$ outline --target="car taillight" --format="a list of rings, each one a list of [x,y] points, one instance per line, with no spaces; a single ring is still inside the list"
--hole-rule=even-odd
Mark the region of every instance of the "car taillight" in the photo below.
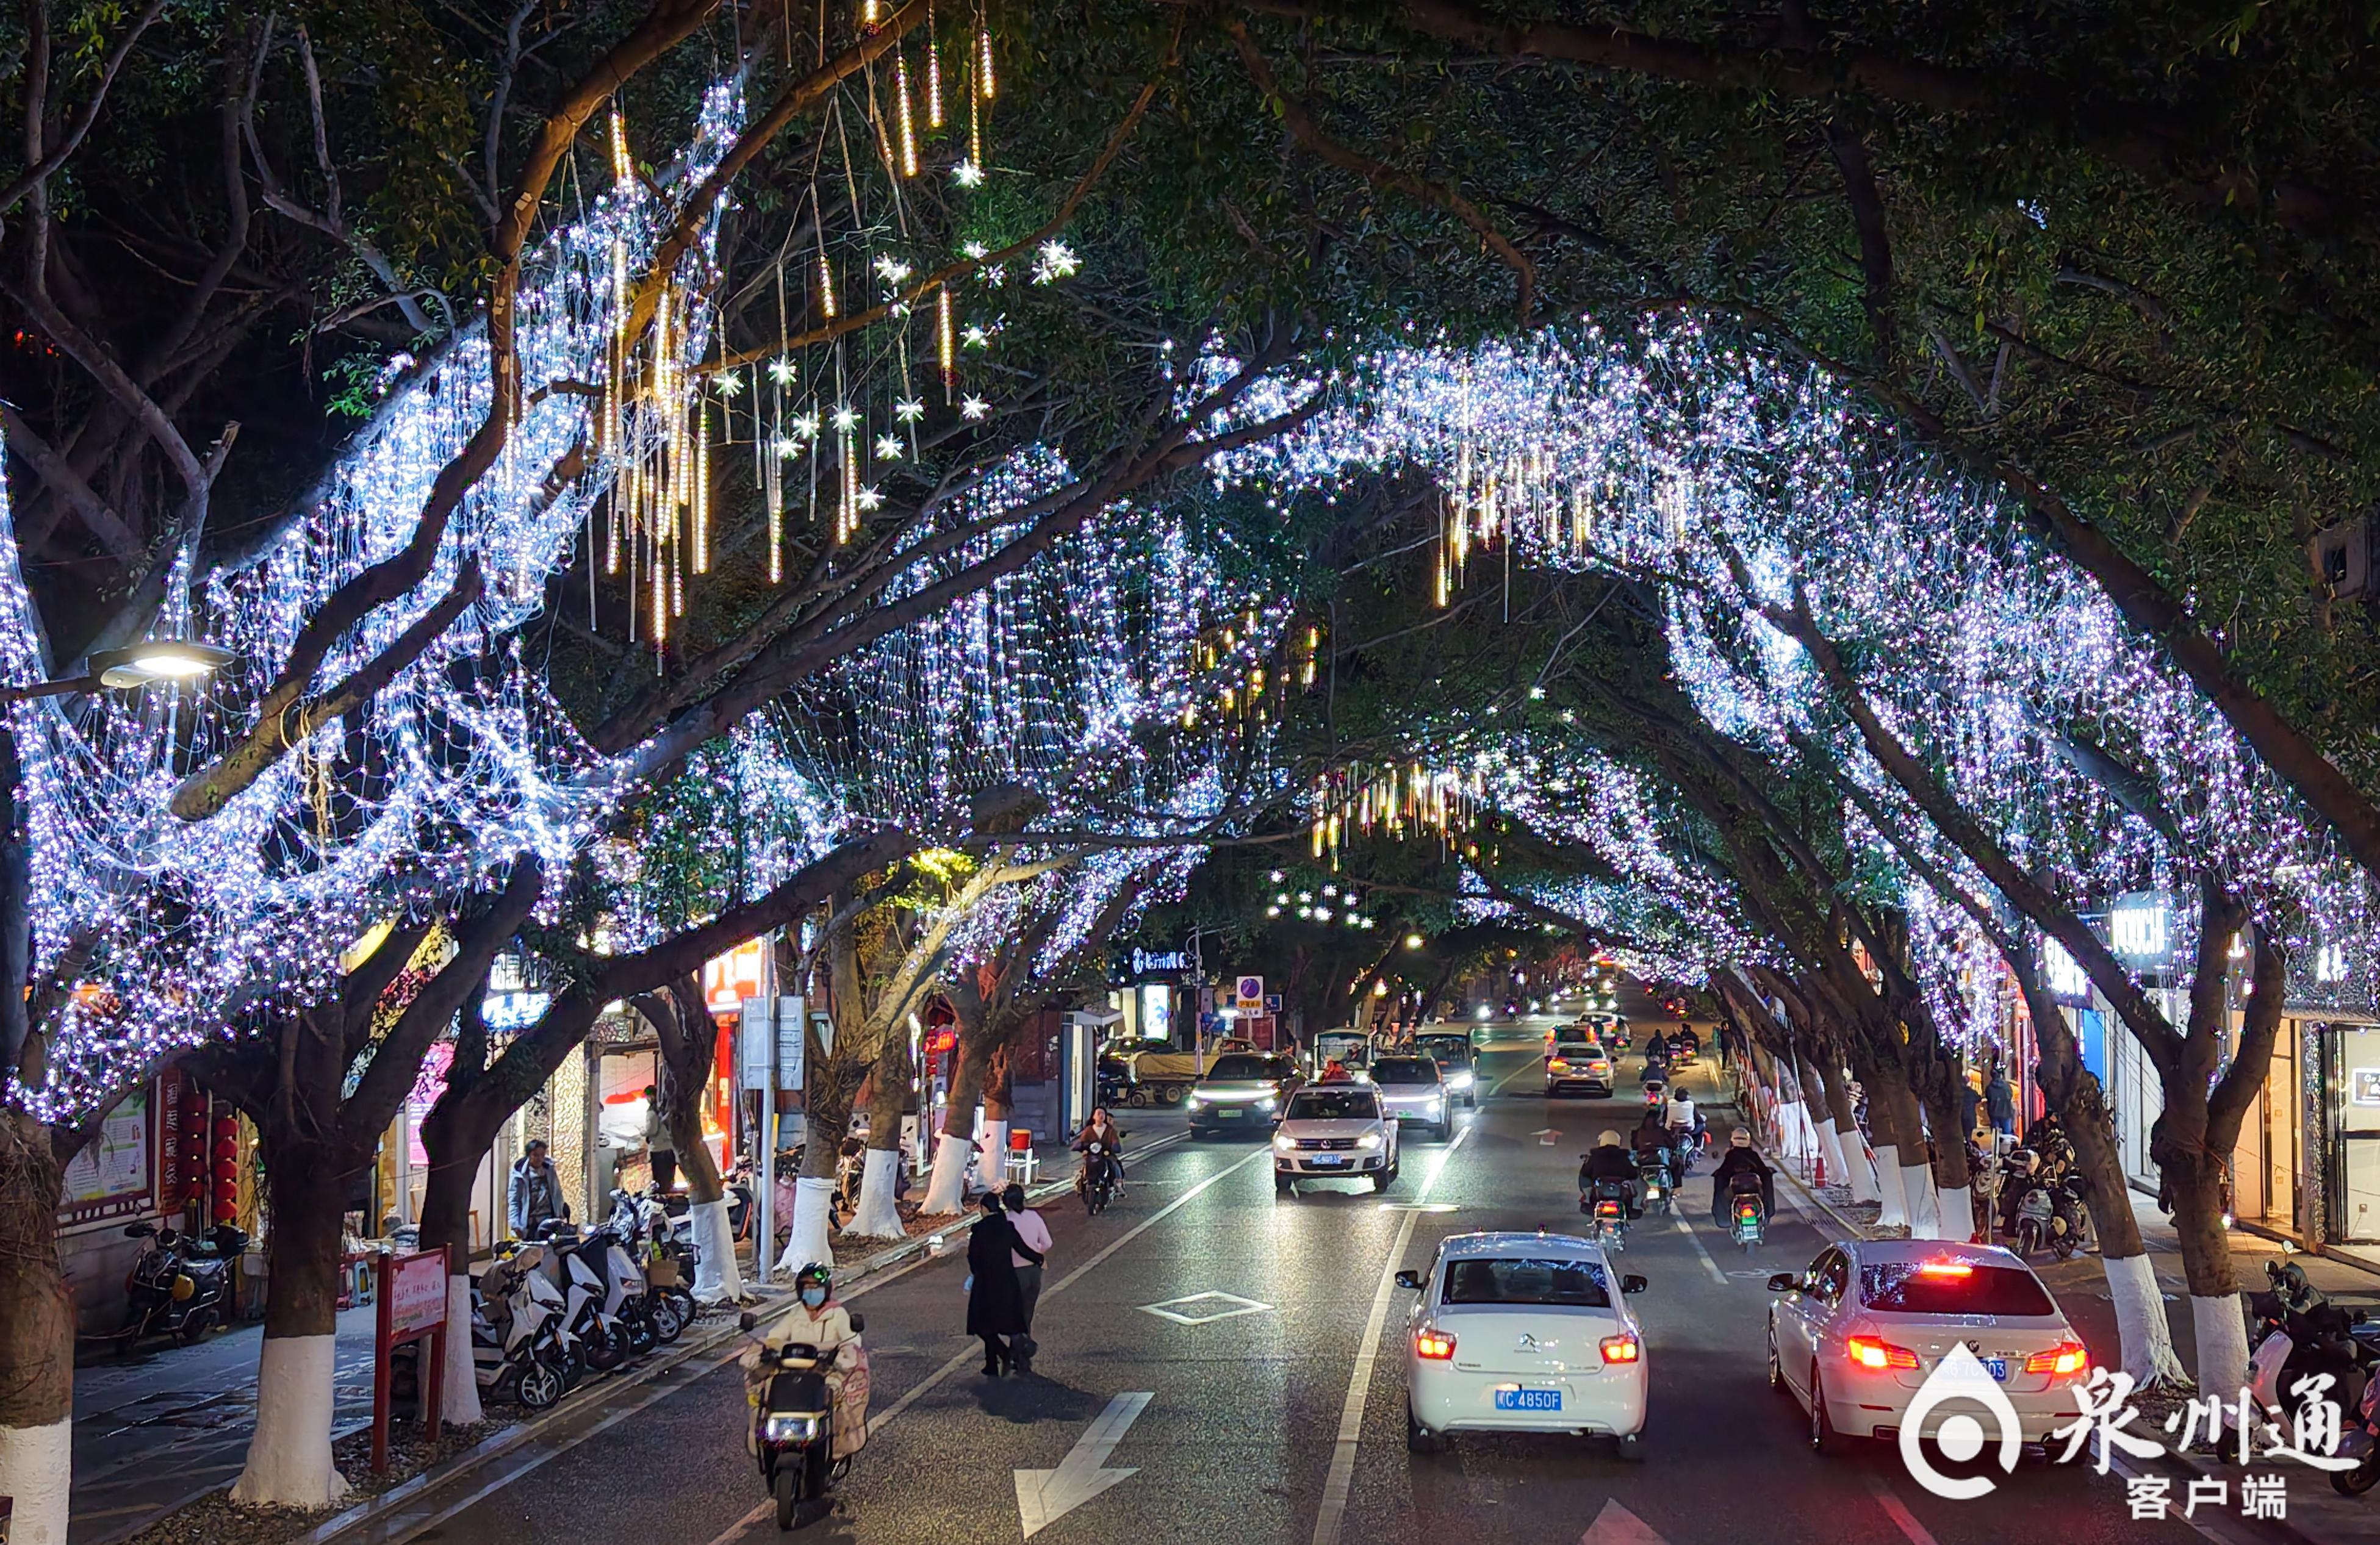
[[[1910,1350],[1875,1337],[1854,1335],[1847,1339],[1846,1350],[1852,1361],[1866,1369],[1880,1370],[1891,1369],[1916,1370],[1920,1365],[1917,1357]]]
[[[1601,1338],[1599,1347],[1605,1364],[1632,1364],[1641,1359],[1641,1344],[1632,1333]]]
[[[1598,1059],[1590,1065],[1590,1070],[1598,1073],[1605,1073],[1609,1071],[1609,1064],[1606,1061]]]
[[[1550,1070],[1560,1072],[1568,1070],[1570,1065],[1567,1060],[1556,1056],[1549,1064]]]
[[[1452,1358],[1456,1340],[1451,1335],[1435,1331],[1426,1330],[1415,1333],[1415,1348],[1418,1358],[1433,1360],[1444,1360]]]
[[[2079,1343],[2068,1342],[2047,1350],[2028,1355],[2023,1366],[2026,1373],[2046,1373],[2055,1376],[2070,1376],[2083,1371],[2088,1366],[2087,1349]]]

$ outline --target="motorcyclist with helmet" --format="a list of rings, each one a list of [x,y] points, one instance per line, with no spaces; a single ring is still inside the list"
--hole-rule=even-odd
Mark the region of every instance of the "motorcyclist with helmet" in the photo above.
[[[1681,1083],[1671,1085],[1670,1102],[1666,1108],[1666,1120],[1677,1158],[1677,1173],[1682,1177],[1686,1174],[1695,1154],[1699,1153],[1706,1129],[1706,1123],[1694,1101],[1690,1091]]]
[[[1087,1192],[1094,1173],[1089,1152],[1092,1144],[1099,1144],[1102,1150],[1097,1162],[1106,1167],[1114,1187],[1121,1188],[1124,1177],[1121,1160],[1123,1135],[1105,1108],[1097,1106],[1087,1123],[1070,1143],[1071,1150],[1086,1154],[1086,1162],[1077,1179],[1077,1193]]]
[[[839,1461],[856,1452],[866,1440],[867,1380],[852,1376],[866,1367],[860,1334],[845,1308],[832,1299],[831,1273],[827,1266],[813,1261],[801,1267],[795,1275],[796,1304],[741,1355],[747,1401],[754,1416],[747,1430],[747,1452],[758,1452],[757,1424],[762,1397],[776,1369],[778,1354],[787,1346],[808,1346],[820,1355],[822,1375],[834,1400],[833,1458]]]
[[[1774,1216],[1774,1169],[1756,1153],[1747,1129],[1739,1127],[1730,1133],[1729,1149],[1712,1173],[1712,1223],[1724,1230],[1729,1222],[1729,1202],[1734,1178],[1742,1174],[1758,1177],[1765,1216]]]
[[[1634,1160],[1630,1152],[1621,1146],[1620,1135],[1616,1130],[1606,1129],[1599,1133],[1597,1146],[1583,1158],[1579,1177],[1581,1192],[1590,1192],[1597,1181],[1614,1181],[1621,1184],[1627,1215],[1632,1219],[1641,1215],[1637,1195],[1637,1173]]]

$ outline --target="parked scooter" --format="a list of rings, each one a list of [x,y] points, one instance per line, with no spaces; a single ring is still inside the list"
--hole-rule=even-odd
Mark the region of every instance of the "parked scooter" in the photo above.
[[[632,1349],[627,1330],[605,1307],[612,1291],[575,1226],[562,1220],[551,1220],[544,1225],[540,1268],[564,1299],[563,1325],[578,1343],[586,1365],[596,1372],[610,1372],[625,1361]]]
[[[145,1223],[127,1226],[125,1235],[148,1241],[129,1270],[126,1281],[128,1307],[118,1350],[128,1355],[143,1338],[153,1334],[170,1334],[181,1345],[192,1344],[228,1321],[233,1262],[247,1248],[248,1235],[230,1225],[218,1225],[198,1236]]]
[[[2059,1261],[2070,1259],[2084,1247],[2088,1227],[2087,1211],[2082,1200],[2084,1183],[2081,1175],[2060,1161],[2021,1149],[2010,1156],[2010,1185],[2016,1186],[2012,1237],[2019,1253],[2029,1256],[2047,1249]]]
[[[470,1333],[475,1382],[483,1402],[515,1402],[530,1412],[551,1408],[584,1372],[563,1324],[564,1298],[538,1269],[543,1247],[506,1242],[487,1270],[474,1282]],[[419,1388],[418,1358],[423,1344],[415,1340],[391,1351],[391,1393],[400,1402],[413,1400]]]
[[[2334,1303],[2312,1285],[2297,1262],[2266,1261],[2267,1290],[2249,1295],[2250,1394],[2267,1410],[2286,1415],[2296,1397],[2291,1394],[2299,1379],[2327,1374],[2330,1394],[2350,1411],[2359,1410],[2375,1368],[2380,1368],[2380,1326]]]
[[[793,1528],[802,1504],[821,1499],[845,1467],[832,1461],[834,1394],[827,1376],[832,1355],[808,1344],[792,1343],[765,1357],[764,1367],[771,1370],[754,1413],[754,1450],[759,1467],[774,1501],[779,1529]],[[758,1332],[759,1317],[747,1311],[739,1322],[747,1334]],[[854,1333],[864,1333],[864,1317],[856,1311],[849,1316]]]

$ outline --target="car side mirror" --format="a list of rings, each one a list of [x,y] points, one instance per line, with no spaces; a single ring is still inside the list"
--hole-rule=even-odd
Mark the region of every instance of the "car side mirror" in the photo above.
[[[855,1334],[863,1334],[866,1327],[865,1317],[862,1313],[855,1311],[848,1314],[849,1320]]]
[[[1423,1286],[1420,1273],[1410,1269],[1397,1272],[1394,1279],[1396,1285],[1404,1288],[1417,1290]]]
[[[1649,1285],[1647,1280],[1643,1274],[1629,1273],[1622,1276],[1621,1290],[1624,1295],[1637,1294],[1646,1291]]]
[[[1767,1289],[1771,1292],[1790,1292],[1797,1290],[1800,1285],[1799,1278],[1791,1273],[1776,1273],[1769,1276],[1767,1283]]]
[[[754,1311],[747,1310],[740,1314],[738,1322],[740,1330],[747,1334],[757,1330],[759,1323],[759,1317]]]

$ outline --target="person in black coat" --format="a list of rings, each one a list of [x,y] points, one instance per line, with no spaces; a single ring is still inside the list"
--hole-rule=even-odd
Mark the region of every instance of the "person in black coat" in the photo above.
[[[1041,1254],[1027,1248],[1007,1217],[999,1190],[990,1190],[979,1199],[985,1214],[970,1231],[968,1262],[972,1275],[965,1330],[983,1340],[986,1357],[984,1376],[996,1378],[1014,1367],[1015,1356],[1008,1337],[1023,1334],[1026,1329],[1025,1307],[1013,1257],[1021,1257],[1037,1265],[1043,1260]]]

